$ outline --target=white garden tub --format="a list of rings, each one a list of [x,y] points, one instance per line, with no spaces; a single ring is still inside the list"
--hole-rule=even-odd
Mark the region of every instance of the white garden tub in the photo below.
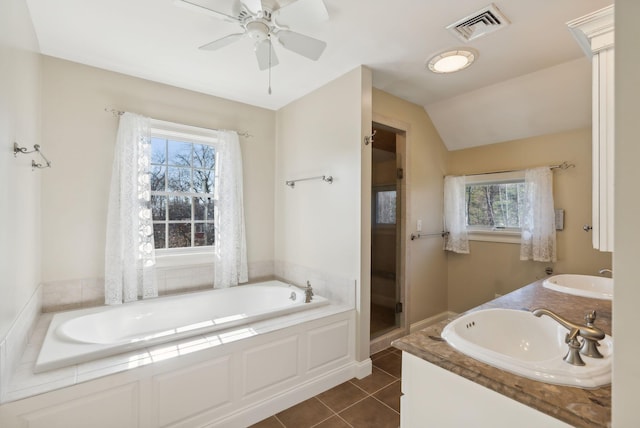
[[[248,285],[158,298],[113,306],[108,306],[58,313],[53,317],[35,365],[34,373],[79,363],[157,344],[246,324],[328,304],[329,300],[315,295],[310,303],[306,303],[303,289],[274,280]]]

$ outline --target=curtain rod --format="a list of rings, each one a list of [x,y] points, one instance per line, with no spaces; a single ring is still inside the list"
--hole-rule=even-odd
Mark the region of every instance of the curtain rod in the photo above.
[[[487,175],[492,174],[506,173],[523,171],[526,169],[513,169],[511,170],[501,170],[484,172],[469,174],[461,174],[461,176]],[[550,165],[548,169],[559,169],[564,170],[575,167],[575,164],[570,163],[565,161],[560,164],[556,165]]]
[[[110,113],[115,117],[119,117],[123,115],[125,111],[115,109],[106,107],[105,106],[104,111]],[[247,131],[236,131],[238,135],[245,138],[250,138],[254,136]],[[217,129],[212,129],[212,130],[216,131],[220,131]]]

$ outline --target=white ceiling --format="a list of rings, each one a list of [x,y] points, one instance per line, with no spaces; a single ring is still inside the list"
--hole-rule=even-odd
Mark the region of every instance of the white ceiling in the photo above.
[[[490,0],[324,0],[329,16],[329,21],[299,24],[288,22],[292,30],[326,41],[328,46],[317,63],[274,45],[280,62],[271,72],[272,95],[267,93],[269,72],[258,70],[251,40],[245,39],[216,51],[201,51],[196,47],[240,30],[238,25],[176,6],[172,0],[27,0],[42,54],[48,55],[275,110],[280,108],[360,65],[373,69],[373,83],[375,87],[426,108],[449,150],[590,126],[590,65],[584,54],[567,29],[566,22],[611,4],[613,0],[494,0],[495,4],[512,23],[506,28],[465,44],[446,30],[446,26],[489,5]],[[471,67],[456,74],[436,75],[425,70],[425,62],[435,53],[466,45],[478,50],[479,58]],[[221,4],[232,0],[214,0]]]

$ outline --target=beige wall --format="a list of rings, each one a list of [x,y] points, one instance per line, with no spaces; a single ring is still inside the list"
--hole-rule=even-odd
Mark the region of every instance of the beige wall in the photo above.
[[[31,159],[42,161],[34,154],[13,156],[13,142],[32,151],[35,144],[40,144],[41,90],[41,65],[38,44],[25,0],[1,0],[0,5],[0,139],[2,146],[0,156],[0,343],[39,284],[41,275],[40,183],[50,170],[31,170]],[[47,146],[43,145],[43,152],[47,153]]]
[[[638,139],[638,128],[640,89],[638,78],[640,74],[640,54],[638,47],[640,28],[637,24],[637,19],[640,15],[640,3],[636,0],[615,0],[616,39],[615,74],[615,132],[616,136],[615,159],[615,230],[614,265],[615,287],[613,306],[613,336],[615,340],[615,351],[613,355],[613,428],[640,427],[640,414],[638,410],[638,386],[640,382],[640,367],[637,362],[640,352],[640,342],[638,338],[638,310],[640,299],[640,284],[638,278],[640,227],[638,220],[640,209],[640,202],[638,186],[640,182],[640,143]]]
[[[276,261],[288,265],[283,275],[294,281],[297,272],[302,272],[312,283],[324,288],[331,295],[340,295],[343,290],[331,289],[348,287],[352,296],[356,293],[356,308],[358,312],[358,359],[368,358],[369,299],[367,279],[361,279],[361,179],[361,149],[363,116],[367,118],[370,130],[370,114],[367,116],[366,94],[371,85],[371,72],[367,69],[359,67],[279,110],[277,114],[276,207],[275,234],[276,238],[275,253]],[[334,180],[331,185],[318,180],[298,183],[293,189],[284,184],[286,180],[322,176],[332,176]]]
[[[249,132],[253,137],[241,139],[244,168],[244,187],[248,256],[249,263],[273,260],[275,113],[268,110],[49,57],[44,57],[43,104],[43,146],[54,167],[44,172],[42,207],[43,241],[43,278],[44,282],[88,278],[99,278],[103,276],[106,213],[113,155],[118,119],[104,111],[105,107],[131,111],[158,119],[209,128],[223,128]]]
[[[410,233],[415,231],[417,220],[421,218],[424,232],[438,232],[442,230],[443,178],[446,168],[447,151],[427,114],[422,107],[403,100],[382,91],[373,89],[373,118],[376,122],[406,131],[406,165],[405,178],[401,184],[405,186],[406,200],[406,216],[405,239]],[[408,309],[409,323],[414,323],[439,314],[447,310],[447,272],[446,257],[442,248],[442,240],[438,237],[430,237],[411,241],[406,238],[406,265],[405,269],[407,288],[405,305]]]
[[[594,250],[591,243],[591,234],[583,231],[582,226],[591,223],[591,129],[585,129],[450,152],[448,173],[453,175],[468,174],[491,171],[517,169],[547,165],[555,165],[567,161],[577,166],[566,170],[554,170],[554,201],[556,208],[565,209],[564,231],[557,231],[557,263],[545,263],[519,260],[519,244],[499,243],[471,241],[469,255],[448,253],[449,290],[449,309],[456,312],[462,312],[493,298],[496,294],[504,294],[546,276],[545,267],[552,266],[555,273],[597,274],[598,269],[611,266],[611,255]]]

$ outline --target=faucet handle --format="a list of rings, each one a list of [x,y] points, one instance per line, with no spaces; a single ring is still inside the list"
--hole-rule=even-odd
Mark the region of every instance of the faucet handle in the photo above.
[[[581,347],[580,353],[586,356],[594,358],[603,358],[602,353],[596,348],[600,345],[596,337],[589,337],[585,337]],[[595,327],[594,323],[596,318],[596,311],[592,310],[585,315],[586,328],[588,327],[596,332],[600,332],[604,338],[604,333],[599,328]]]

